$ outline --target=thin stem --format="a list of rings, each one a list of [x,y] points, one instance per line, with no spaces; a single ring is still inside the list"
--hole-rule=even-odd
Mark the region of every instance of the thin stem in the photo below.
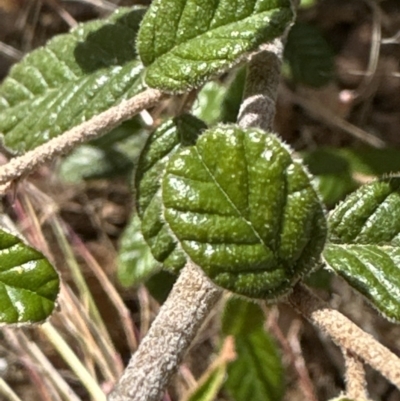
[[[357,356],[366,363],[379,372],[385,377],[394,385],[400,389],[400,359],[370,335],[366,333],[338,311],[332,309],[324,302],[303,285],[298,284],[288,298],[290,304],[313,324],[318,327],[324,332],[339,346]]]
[[[367,384],[366,382],[364,366],[362,362],[359,357],[353,354],[347,350],[343,350],[343,354],[345,359],[346,375],[346,396],[351,399],[362,401],[368,399]]]
[[[53,160],[56,156],[67,153],[72,150],[78,145],[98,137],[108,132],[144,109],[151,107],[158,103],[165,95],[158,90],[148,89],[147,90],[113,107],[68,131],[19,157],[14,158],[8,163],[0,168],[0,184],[4,184],[10,181],[23,177],[31,172],[40,165],[46,162]]]
[[[192,263],[188,263],[182,271],[167,300],[161,308],[149,331],[130,361],[122,377],[113,392],[109,397],[109,401],[156,401],[160,399],[170,379],[175,372],[201,325],[220,296],[221,291],[205,277],[201,270]]]
[[[276,102],[282,62],[283,46],[283,42],[280,37],[271,43],[264,45],[259,53],[254,54],[250,60],[247,70],[246,82],[243,101],[239,112],[238,123],[242,128],[253,127],[258,127],[267,131],[272,129],[276,108]]]
[[[4,380],[4,379],[0,377],[0,394],[4,396],[8,401],[23,401],[19,397],[12,389]]]

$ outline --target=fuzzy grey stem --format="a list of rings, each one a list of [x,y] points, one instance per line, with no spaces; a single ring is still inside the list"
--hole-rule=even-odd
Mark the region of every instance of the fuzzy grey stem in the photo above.
[[[116,387],[109,397],[109,401],[158,401],[162,396],[169,381],[179,365],[201,325],[220,296],[222,291],[209,281],[198,267],[189,262],[182,271],[167,300],[161,308],[148,333],[133,356]]]
[[[339,346],[357,356],[366,363],[379,372],[400,390],[400,359],[370,335],[366,333],[338,311],[332,309],[324,302],[303,285],[298,284],[288,298],[290,304],[313,324],[318,327],[324,332]]]
[[[263,45],[260,52],[253,55],[247,68],[247,75],[243,101],[239,113],[238,122],[240,126],[244,128],[251,127],[258,127],[269,132],[272,128],[276,107],[276,102],[280,77],[280,72],[282,63],[283,45],[282,39],[278,38],[271,43]]]
[[[109,109],[74,128],[19,157],[14,158],[8,163],[0,168],[0,184],[4,184],[10,181],[23,177],[31,172],[40,165],[51,160],[56,156],[67,153],[73,149],[78,145],[98,137],[108,132],[144,109],[151,107],[158,103],[165,95],[160,91],[153,89],[149,89]]]
[[[354,354],[347,350],[343,350],[343,354],[345,359],[346,373],[346,395],[348,398],[360,401],[364,401],[368,400],[367,384],[366,382],[364,366],[362,362],[357,355]]]

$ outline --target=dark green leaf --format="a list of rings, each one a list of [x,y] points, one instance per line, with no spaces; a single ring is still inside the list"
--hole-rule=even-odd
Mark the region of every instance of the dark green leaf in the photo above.
[[[400,177],[388,177],[363,186],[352,194],[334,210],[329,219],[331,244],[324,250],[323,255],[328,265],[359,291],[381,312],[390,319],[400,320]]]
[[[230,0],[204,0],[200,3],[196,0],[154,0],[143,20],[138,39],[138,50],[144,65],[148,67],[146,74],[146,81],[150,86],[173,92],[183,91],[198,86],[214,75],[230,68],[248,52],[255,50],[259,45],[282,34],[293,18],[290,0],[238,0],[234,2]]]
[[[329,244],[324,251],[323,256],[328,265],[368,299],[378,310],[388,318],[392,320],[400,321],[400,248],[391,246],[367,245],[349,245]]]
[[[194,146],[179,150],[169,160],[162,184],[162,196],[164,207],[164,217],[183,249],[196,264],[200,266],[215,283],[234,292],[251,297],[272,299],[287,292],[301,276],[311,271],[318,260],[325,241],[326,227],[324,212],[319,199],[301,163],[292,159],[288,150],[275,135],[265,133],[256,129],[243,130],[235,126],[221,126],[204,132]]]
[[[45,46],[34,51],[13,67],[9,75],[0,86],[0,130],[4,135],[5,145],[14,151],[24,152],[41,144],[129,97],[141,91],[140,75],[143,68],[137,58],[135,50],[135,37],[145,9],[141,7],[131,9],[121,8],[106,20],[81,24],[70,33],[56,37]]]
[[[43,321],[50,315],[54,308],[59,290],[59,278],[57,273],[48,261],[41,253],[22,242],[19,238],[5,231],[0,230],[0,323],[31,323]]]
[[[320,192],[323,198],[325,204],[330,206],[334,205],[348,194],[357,188],[357,184],[353,178],[350,163],[345,157],[336,150],[326,148],[307,153],[304,157],[304,162],[308,167],[312,175],[316,176],[316,181]]]
[[[146,286],[153,298],[157,300],[161,304],[166,300],[176,280],[176,276],[172,274],[165,270],[161,270],[161,271],[150,277],[146,282]]]
[[[330,240],[335,243],[342,244],[363,244],[400,246],[400,177],[388,177],[363,186],[345,199],[334,211],[329,218],[330,230]]]
[[[334,67],[334,56],[333,52],[317,28],[309,24],[297,22],[291,29],[288,36],[284,54],[285,59],[289,62],[293,79],[297,82],[311,86],[318,87],[325,85],[332,79]]]
[[[235,401],[278,401],[282,399],[284,391],[283,382],[283,369],[280,356],[273,340],[263,328],[263,314],[258,305],[238,298],[231,298],[226,305],[222,323],[224,336],[234,335],[237,359],[228,366],[228,378],[224,386]]]
[[[155,258],[173,271],[177,271],[184,266],[186,259],[175,239],[171,235],[162,217],[162,204],[160,194],[160,179],[164,173],[165,167],[170,157],[182,146],[193,144],[202,130],[206,128],[205,123],[190,115],[184,115],[167,122],[160,126],[149,138],[141,154],[137,168],[135,182],[138,214],[142,221],[142,233]]]
[[[244,89],[245,85],[246,72],[246,68],[242,67],[236,73],[234,77],[230,83],[224,97],[221,107],[221,113],[220,118],[221,122],[228,123],[234,123],[236,122],[243,96]]]
[[[153,257],[150,250],[141,233],[141,225],[140,220],[137,215],[134,215],[125,230],[121,238],[118,259],[118,276],[120,283],[126,287],[140,284],[145,280],[158,271],[160,267]]]

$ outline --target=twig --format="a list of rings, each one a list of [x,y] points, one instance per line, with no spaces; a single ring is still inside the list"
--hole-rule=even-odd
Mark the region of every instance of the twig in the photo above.
[[[329,335],[330,338],[340,347],[358,356],[366,363],[379,372],[400,390],[400,359],[370,335],[366,333],[338,311],[332,309],[323,301],[315,295],[307,288],[299,283],[288,298],[290,304],[313,324]]]
[[[268,311],[267,311],[265,305],[263,305],[264,313],[268,313],[267,322],[267,328],[278,341],[288,361],[293,367],[298,377],[299,386],[304,396],[307,401],[317,401],[317,397],[312,383],[302,354],[298,337],[300,326],[299,321],[295,320],[292,324],[289,330],[290,334],[286,338],[279,325],[277,320],[278,316],[278,309],[274,308]]]
[[[247,68],[246,83],[244,93],[244,99],[241,105],[238,118],[238,123],[242,128],[253,127],[258,127],[268,131],[272,129],[276,108],[277,89],[280,81],[280,71],[282,63],[283,45],[282,39],[278,38],[273,42],[262,47],[260,52],[253,55]]]
[[[221,294],[221,290],[209,281],[195,264],[188,263],[182,271],[167,300],[162,306],[158,315],[130,362],[118,384],[109,397],[109,401],[155,401],[160,399],[167,384],[179,365],[202,323]]]
[[[352,354],[349,350],[343,350],[343,354],[345,359],[346,373],[346,396],[351,399],[362,401],[367,400],[368,398],[364,366],[362,362],[357,355]]]
[[[115,106],[66,132],[65,133],[30,151],[19,157],[14,158],[8,163],[0,168],[0,184],[23,177],[31,172],[40,165],[46,162],[53,160],[56,156],[67,153],[72,150],[78,145],[98,137],[108,132],[144,109],[152,107],[162,99],[165,95],[159,91],[154,89],[147,89],[147,90]]]

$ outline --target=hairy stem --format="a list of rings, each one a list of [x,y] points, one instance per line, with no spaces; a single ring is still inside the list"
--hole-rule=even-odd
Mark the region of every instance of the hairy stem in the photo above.
[[[67,153],[73,149],[78,145],[101,136],[115,128],[124,121],[129,119],[144,109],[151,107],[158,103],[165,96],[160,91],[152,89],[147,90],[111,108],[55,138],[19,157],[14,158],[8,163],[0,168],[0,185],[27,175],[40,165],[46,162],[53,160],[56,156]]]
[[[363,363],[358,356],[353,354],[349,351],[344,349],[343,354],[345,359],[346,373],[346,396],[352,399],[362,401],[368,400],[367,383],[366,384],[365,372]]]
[[[400,359],[370,335],[366,333],[338,311],[332,309],[324,302],[303,285],[298,284],[288,298],[289,303],[299,312],[304,316],[314,325],[318,327],[324,332],[339,346],[343,349],[357,356],[366,363],[379,372],[400,390]]]
[[[109,401],[156,401],[160,399],[169,381],[179,365],[202,323],[220,296],[221,291],[205,277],[201,270],[192,263],[188,263],[182,271],[167,300],[161,308],[149,331],[130,361],[128,366],[116,387],[109,397]]]
[[[282,39],[280,37],[271,43],[262,46],[261,51],[253,55],[247,68],[246,82],[243,101],[239,112],[238,121],[239,125],[243,128],[252,127],[257,127],[269,131],[272,129],[276,108],[276,101],[280,76],[280,72],[282,63],[283,45]]]

